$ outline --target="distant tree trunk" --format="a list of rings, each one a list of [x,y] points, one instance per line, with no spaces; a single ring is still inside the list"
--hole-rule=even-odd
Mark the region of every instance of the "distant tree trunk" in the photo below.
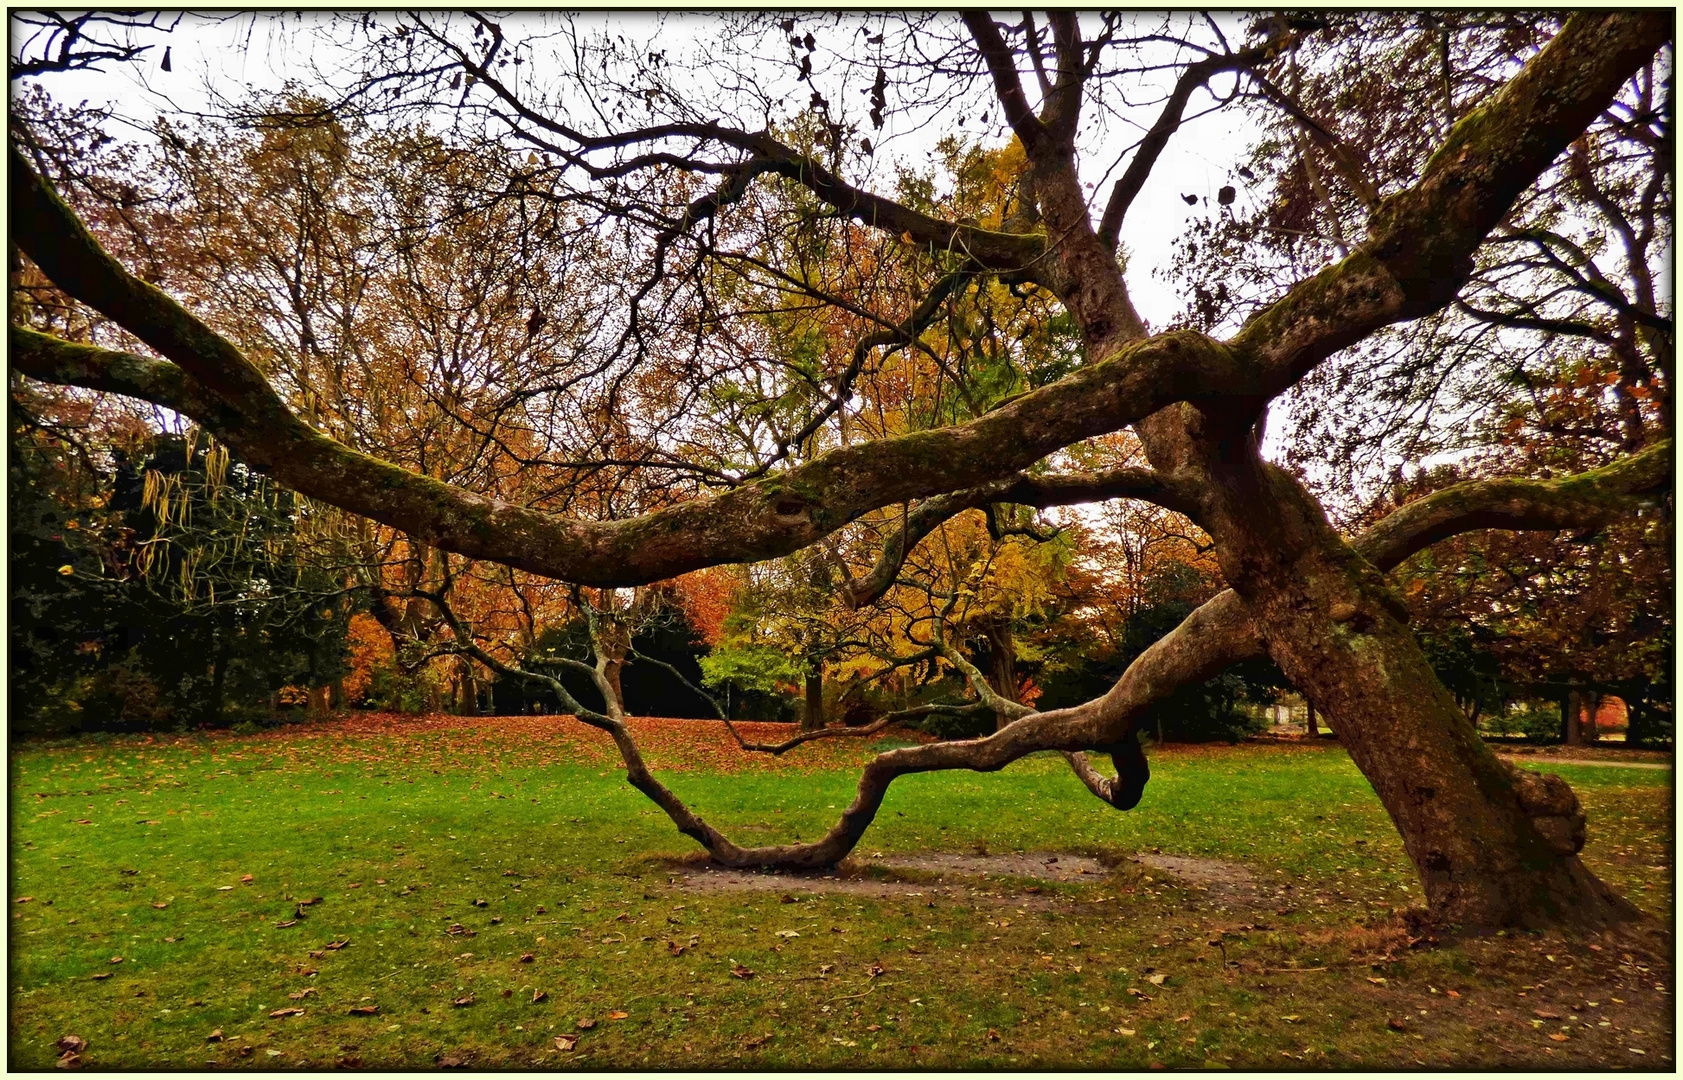
[[[823,708],[822,683],[823,661],[817,661],[807,669],[805,680],[805,708],[801,726],[803,730],[816,730],[822,728],[825,722]]]
[[[631,647],[631,637],[629,628],[623,619],[611,612],[602,612],[595,621],[593,646],[602,665],[602,672],[613,695],[612,711],[624,715],[625,703],[622,681],[622,672],[625,665],[625,658]]]
[[[1581,723],[1581,733],[1584,740],[1591,743],[1599,743],[1600,737],[1598,718],[1602,703],[1606,700],[1605,695],[1598,692],[1587,692],[1584,696],[1584,717]]]
[[[1009,623],[1003,619],[986,625],[984,629],[988,643],[989,657],[988,682],[996,694],[1013,703],[1019,703],[1018,681],[1015,666],[1015,646]],[[1011,717],[1001,714],[996,717],[996,729],[1002,728],[1011,722]]]
[[[1319,731],[1316,708],[1312,700],[1305,698],[1306,710],[1306,732],[1310,738],[1318,737]]]
[[[1563,741],[1568,746],[1582,746],[1581,714],[1582,706],[1582,695],[1575,688],[1567,691],[1562,704]]]

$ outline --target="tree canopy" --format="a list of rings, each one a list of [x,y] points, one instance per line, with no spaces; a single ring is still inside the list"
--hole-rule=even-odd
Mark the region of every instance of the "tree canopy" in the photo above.
[[[1433,568],[1513,562],[1524,588],[1607,595],[1594,570],[1467,544],[1480,531],[1669,536],[1673,314],[1657,271],[1671,240],[1671,24],[1664,12],[1592,12],[1561,19],[1504,13],[1269,16],[1242,28],[1198,15],[723,15],[658,21],[437,14],[339,17],[299,32],[299,44],[346,62],[276,94],[226,101],[216,120],[159,119],[145,152],[114,143],[101,117],[23,90],[9,148],[14,258],[13,370],[34,383],[121,396],[184,417],[276,484],[360,520],[375,614],[396,622],[425,608],[436,648],[537,686],[616,739],[631,781],[717,859],[733,865],[826,866],[852,850],[897,775],[939,769],[993,770],[1036,750],[1063,751],[1089,791],[1119,810],[1137,805],[1149,775],[1137,736],[1154,707],[1262,656],[1327,714],[1396,822],[1438,917],[1470,924],[1605,922],[1634,913],[1580,864],[1584,816],[1563,780],[1515,773],[1486,749],[1410,628],[1411,607],[1456,577]],[[651,587],[694,598],[709,567],[767,563],[753,570],[759,618],[713,683],[781,677],[753,645],[882,680],[904,669],[950,674],[962,700],[910,706],[994,717],[995,732],[880,754],[832,831],[813,843],[740,848],[649,773],[624,723],[619,669],[638,660],[631,628]],[[1194,109],[1244,115],[1257,138],[1165,264],[1189,300],[1178,321],[1151,327],[1136,308],[1138,199]],[[1102,612],[1106,582],[1081,562],[1111,542],[1141,589],[1171,551],[1182,595],[1110,596],[1180,618],[1152,642],[1118,640],[1108,690],[1037,712],[1032,640],[1059,604]],[[587,708],[533,652],[535,602],[585,621],[592,654],[551,661],[598,687],[604,705]],[[71,23],[21,43],[13,83],[98,60],[88,28]],[[1478,598],[1486,573],[1464,595],[1490,626],[1546,607]],[[1123,499],[1135,517],[1049,511]],[[1109,753],[1117,775],[1101,775],[1086,753]],[[1669,563],[1641,578],[1670,590]]]

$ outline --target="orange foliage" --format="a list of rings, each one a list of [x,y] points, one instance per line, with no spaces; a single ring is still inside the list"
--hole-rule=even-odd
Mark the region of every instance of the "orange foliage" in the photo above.
[[[347,637],[349,648],[349,671],[342,680],[346,700],[351,703],[361,703],[372,686],[374,669],[391,664],[395,656],[389,635],[374,617],[366,613],[356,613],[350,620]]]

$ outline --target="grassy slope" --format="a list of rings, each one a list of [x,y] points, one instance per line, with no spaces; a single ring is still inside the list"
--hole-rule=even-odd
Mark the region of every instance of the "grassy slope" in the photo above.
[[[1266,886],[1252,911],[1227,911],[1132,864],[1090,885],[1045,886],[1059,902],[1049,911],[826,895],[789,906],[775,892],[694,895],[673,887],[664,857],[693,850],[615,772],[601,740],[571,724],[532,719],[386,729],[376,721],[245,739],[126,741],[13,751],[12,895],[11,977],[11,1066],[48,1067],[64,1033],[88,1038],[87,1064],[101,1066],[427,1064],[450,1052],[478,1065],[1039,1066],[1247,1065],[1336,1064],[1660,1064],[1647,981],[1671,977],[1571,945],[1505,940],[1410,952],[1389,909],[1421,899],[1402,850],[1371,790],[1336,746],[1182,749],[1157,754],[1145,803],[1129,815],[1105,811],[1050,757],[1021,762],[999,775],[918,775],[898,782],[860,852],[1060,850],[1119,856],[1150,849],[1243,861]],[[669,779],[705,816],[751,840],[816,835],[848,799],[865,747],[838,745],[782,762],[743,762],[701,729],[666,726],[649,737],[656,766],[703,760]],[[1670,772],[1560,767],[1592,811],[1591,865],[1652,913],[1670,918],[1668,809]],[[1513,1011],[1520,987],[1544,986],[1559,965],[1626,990],[1562,1042]],[[571,1054],[552,1048],[584,1018],[597,1020]],[[1235,969],[1223,970],[1210,938],[1219,929]],[[296,1005],[304,1016],[270,1020],[270,1011]],[[294,926],[296,901],[321,897]],[[357,1004],[380,1006],[376,1017],[346,1015]],[[675,958],[665,942],[700,942]]]

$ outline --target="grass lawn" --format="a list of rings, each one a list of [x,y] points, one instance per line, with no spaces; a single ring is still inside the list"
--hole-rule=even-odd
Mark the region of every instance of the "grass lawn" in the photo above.
[[[1027,759],[996,775],[936,774],[898,780],[856,855],[865,888],[692,889],[694,846],[622,780],[605,737],[560,718],[425,719],[361,716],[253,736],[139,738],[12,748],[10,1068],[51,1068],[61,1035],[85,1038],[84,1066],[106,1068],[399,1066],[1034,1068],[1393,1066],[1670,1068],[1673,1038],[1669,939],[1656,929],[1609,940],[1521,934],[1444,943],[1414,941],[1393,910],[1422,900],[1400,843],[1371,790],[1336,744],[1256,744],[1152,751],[1153,780],[1139,809],[1120,814],[1091,799],[1057,757]],[[817,836],[851,798],[857,767],[875,748],[842,742],[805,747],[780,761],[736,753],[715,724],[635,721],[653,767],[702,814],[744,843]],[[1589,866],[1670,927],[1672,771],[1559,766],[1590,812]],[[1086,853],[1114,868],[1073,882],[993,876],[967,894],[906,886],[932,877],[882,869],[896,854]],[[1243,879],[1211,887],[1134,860],[1140,853],[1198,857]]]

